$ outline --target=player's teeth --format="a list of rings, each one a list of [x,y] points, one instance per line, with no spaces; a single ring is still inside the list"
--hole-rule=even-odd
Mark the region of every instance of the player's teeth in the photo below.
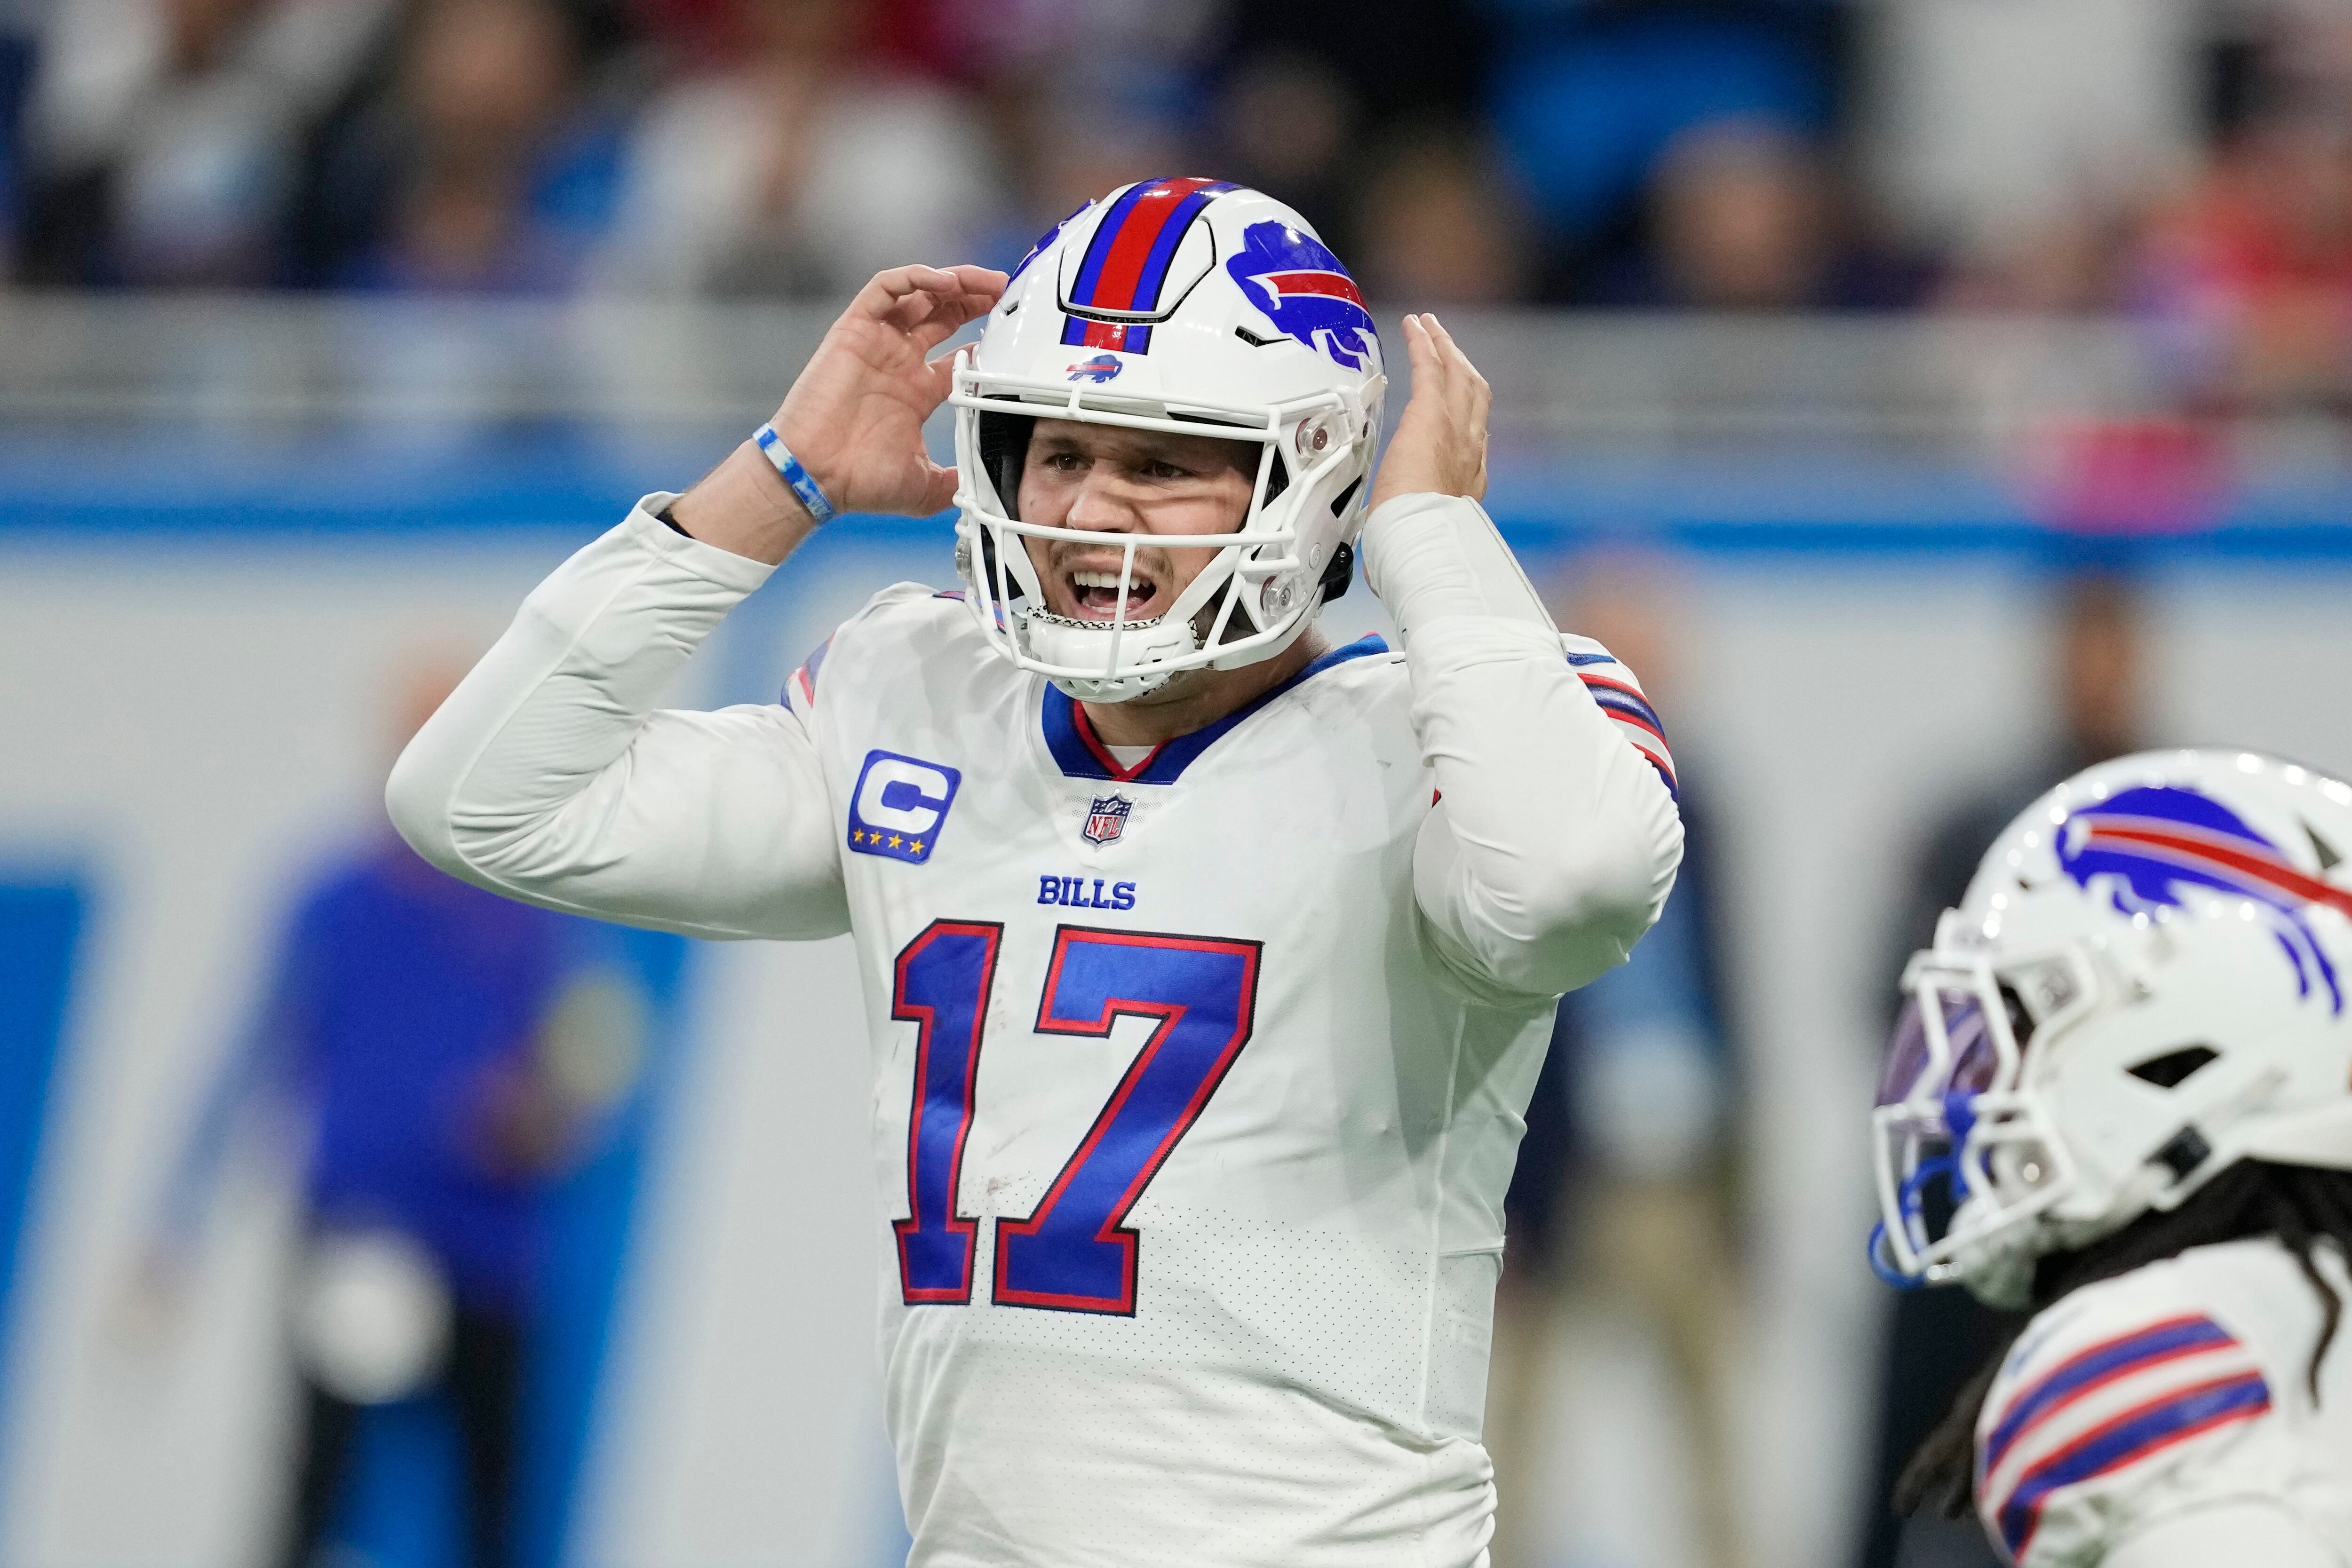
[[[1124,580],[1121,573],[1089,570],[1070,571],[1066,578],[1083,605],[1098,612],[1134,614],[1155,595],[1156,587],[1150,580],[1138,577],[1129,581]]]

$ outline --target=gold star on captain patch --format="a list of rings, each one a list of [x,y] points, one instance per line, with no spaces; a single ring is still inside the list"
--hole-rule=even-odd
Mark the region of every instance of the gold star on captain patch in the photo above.
[[[925,845],[922,840],[917,839],[908,845],[911,852],[919,854],[924,851]]]
[[[888,846],[895,849],[902,847],[903,841],[901,836],[893,833],[888,840]]]
[[[858,830],[853,830],[852,838],[853,843],[864,843],[866,837],[865,831]]]

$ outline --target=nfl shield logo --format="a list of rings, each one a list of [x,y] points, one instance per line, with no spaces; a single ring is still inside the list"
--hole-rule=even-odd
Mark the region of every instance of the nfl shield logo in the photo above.
[[[1121,837],[1133,803],[1122,795],[1095,798],[1083,831],[1083,838],[1097,845],[1106,844]]]

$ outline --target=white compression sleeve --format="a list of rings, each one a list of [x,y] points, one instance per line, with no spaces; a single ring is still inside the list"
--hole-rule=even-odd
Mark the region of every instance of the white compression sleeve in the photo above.
[[[772,568],[682,536],[654,515],[670,497],[657,495],[562,565],[527,599],[514,623],[404,750],[387,786],[387,808],[404,838],[441,869],[490,890],[556,908],[707,936],[822,937],[846,930],[846,912],[817,747],[797,715],[779,705],[707,712],[656,711],[653,704],[725,613],[768,578]]]
[[[1388,501],[1367,520],[1363,532],[1367,575],[1404,634],[1416,732],[1442,799],[1420,833],[1415,862],[1416,894],[1443,954],[1474,982],[1518,994],[1572,989],[1622,961],[1664,905],[1681,857],[1681,824],[1671,794],[1647,760],[1624,741],[1575,674],[1540,600],[1482,508],[1465,498],[1416,494]]]
[[[1414,631],[1424,622],[1454,616],[1483,617],[1557,631],[1541,601],[1483,508],[1474,500],[1434,494],[1416,494],[1393,498],[1367,518],[1362,536],[1367,581],[1396,618],[1409,651]]]

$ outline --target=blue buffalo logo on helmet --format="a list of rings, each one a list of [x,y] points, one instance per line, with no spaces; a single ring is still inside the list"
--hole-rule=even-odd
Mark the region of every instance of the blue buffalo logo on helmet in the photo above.
[[[1282,222],[1269,219],[1248,226],[1242,249],[1226,262],[1227,270],[1246,298],[1285,333],[1310,349],[1318,349],[1349,370],[1360,370],[1378,342],[1375,326],[1357,286],[1334,254],[1318,240]]]
[[[1084,380],[1098,384],[1106,383],[1118,376],[1124,368],[1124,363],[1112,353],[1105,352],[1066,367],[1069,380],[1073,382]]]
[[[2311,904],[2323,904],[2352,917],[2352,894],[2294,866],[2275,846],[2221,803],[2197,791],[2179,788],[2148,787],[2125,790],[2068,816],[2054,845],[2061,867],[2088,892],[2096,879],[2105,878],[2113,905],[2126,915],[2182,906],[2179,884],[2210,888],[2265,910],[2279,945],[2294,967],[2301,994],[2310,996],[2315,977],[2325,986],[2333,1011],[2342,1012],[2345,999],[2335,968],[2305,913]]]

